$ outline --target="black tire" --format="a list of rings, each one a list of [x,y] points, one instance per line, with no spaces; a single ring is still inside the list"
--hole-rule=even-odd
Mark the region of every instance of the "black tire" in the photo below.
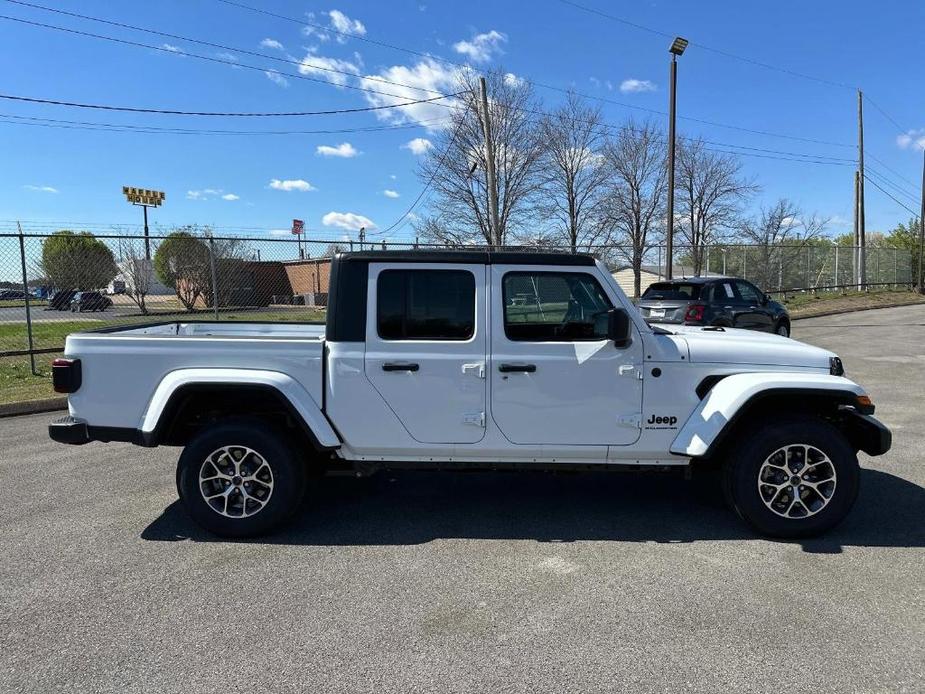
[[[740,517],[763,535],[781,538],[793,538],[813,536],[831,529],[845,518],[854,504],[859,490],[860,470],[855,452],[841,432],[826,421],[809,416],[804,417],[790,416],[745,432],[734,442],[727,455],[724,466],[724,489],[727,499]],[[768,507],[759,490],[759,475],[766,460],[782,447],[800,444],[809,445],[825,454],[831,463],[835,482],[830,496],[821,508],[804,517],[783,517]],[[808,491],[798,493],[808,502],[803,511],[822,500]],[[794,500],[785,489],[782,497],[772,496],[770,487],[764,487],[764,493],[781,503]],[[794,466],[801,460],[800,450],[794,450]],[[803,501],[798,501],[793,513],[798,514]],[[820,464],[820,470],[829,470]]]
[[[177,489],[183,506],[196,523],[216,535],[239,538],[264,534],[288,520],[297,511],[305,493],[307,476],[305,463],[286,434],[258,420],[241,418],[225,420],[204,429],[185,447],[178,461],[177,474]],[[257,488],[254,494],[266,494],[266,485],[258,480],[245,484],[243,473],[232,478],[238,488],[232,490],[233,483],[224,480],[203,483],[205,489],[214,493],[217,489],[208,485],[222,484],[230,491],[224,507],[233,517],[226,516],[208,504],[200,487],[200,472],[207,458],[214,452],[226,446],[251,449],[257,455],[247,454],[239,461],[242,471],[249,465],[253,474],[261,458],[269,468],[272,485],[264,503],[255,496],[248,498],[244,488],[248,484]],[[234,513],[238,504],[253,515]],[[213,499],[213,503],[222,504],[221,499]]]
[[[790,324],[786,321],[782,319],[775,327],[775,334],[777,334],[786,337],[790,337],[791,331]]]

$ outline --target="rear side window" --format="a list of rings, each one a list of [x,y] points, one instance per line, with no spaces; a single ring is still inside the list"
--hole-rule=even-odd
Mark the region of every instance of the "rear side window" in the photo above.
[[[506,336],[512,341],[566,341],[607,339],[607,313],[613,306],[595,278],[584,273],[534,272],[512,272],[506,274],[503,280],[504,324]]]
[[[475,324],[475,281],[472,272],[456,270],[385,270],[379,274],[377,286],[377,328],[380,338],[390,340],[467,340],[473,336]]]
[[[647,299],[690,300],[699,298],[701,286],[697,284],[685,283],[679,283],[659,282],[649,286],[640,298]]]

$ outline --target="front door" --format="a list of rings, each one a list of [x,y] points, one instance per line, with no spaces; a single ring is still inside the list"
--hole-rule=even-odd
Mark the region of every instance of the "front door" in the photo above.
[[[486,392],[485,367],[487,341],[485,267],[481,265],[435,264],[369,263],[365,370],[367,379],[400,421],[412,438],[422,443],[474,443],[483,439],[485,428]]]
[[[773,320],[770,309],[764,301],[764,295],[752,284],[743,280],[734,280],[738,304],[737,323],[734,327],[738,327],[769,332],[773,331]]]
[[[629,445],[639,438],[642,401],[642,344],[638,331],[629,347],[619,350],[607,336],[607,311],[617,306],[592,273],[577,268],[566,271],[533,270],[524,266],[492,265],[492,328],[490,366],[492,418],[505,437],[514,444],[562,446],[571,445]]]

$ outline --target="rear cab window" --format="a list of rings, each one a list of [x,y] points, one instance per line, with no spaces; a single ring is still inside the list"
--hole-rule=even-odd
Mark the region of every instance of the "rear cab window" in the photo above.
[[[694,300],[700,297],[701,285],[692,283],[657,282],[651,285],[646,289],[641,298],[643,300]]]
[[[475,330],[475,278],[471,272],[463,270],[389,269],[379,273],[377,283],[377,310],[376,323],[379,337],[384,340],[447,340],[464,341],[472,338]]]

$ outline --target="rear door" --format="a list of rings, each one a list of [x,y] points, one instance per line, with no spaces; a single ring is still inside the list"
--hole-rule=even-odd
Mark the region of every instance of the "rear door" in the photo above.
[[[485,428],[486,394],[485,365],[487,344],[486,333],[486,273],[484,265],[404,263],[369,263],[365,371],[367,379],[395,414],[412,438],[422,443],[474,443],[483,439]]]
[[[490,367],[492,418],[506,438],[516,444],[559,446],[590,445],[628,445],[639,439],[642,402],[642,342],[637,332],[630,347],[619,349],[606,336],[608,310],[619,304],[604,290],[594,273],[575,268],[560,271],[520,266],[492,265],[492,325]]]

